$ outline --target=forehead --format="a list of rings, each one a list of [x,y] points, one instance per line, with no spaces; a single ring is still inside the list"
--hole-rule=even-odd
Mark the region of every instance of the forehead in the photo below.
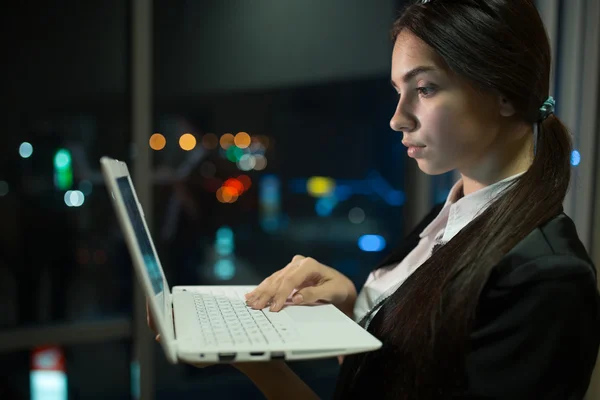
[[[399,79],[407,72],[416,67],[421,66],[432,66],[447,73],[447,69],[443,60],[430,46],[406,29],[399,34],[393,47],[392,62],[392,77],[394,80]]]

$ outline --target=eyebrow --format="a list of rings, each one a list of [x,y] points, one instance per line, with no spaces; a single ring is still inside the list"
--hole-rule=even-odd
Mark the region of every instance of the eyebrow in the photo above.
[[[408,82],[420,74],[428,72],[437,70],[435,67],[431,66],[419,66],[414,68],[405,74],[402,78],[403,82],[407,83]],[[390,82],[393,87],[396,88],[396,83],[392,80]]]

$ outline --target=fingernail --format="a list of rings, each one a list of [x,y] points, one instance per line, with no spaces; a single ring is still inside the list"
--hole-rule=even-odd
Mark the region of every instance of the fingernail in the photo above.
[[[301,294],[295,294],[292,299],[292,302],[296,304],[302,303],[303,301],[303,295]]]
[[[277,310],[278,306],[278,304],[279,303],[276,302],[272,303],[272,304],[270,308],[270,312],[271,310],[272,312]]]

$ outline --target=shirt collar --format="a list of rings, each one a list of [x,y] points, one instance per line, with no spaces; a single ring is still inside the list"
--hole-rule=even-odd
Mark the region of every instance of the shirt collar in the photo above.
[[[420,234],[421,238],[429,235],[445,223],[444,233],[441,240],[442,242],[446,242],[451,239],[462,229],[478,215],[486,209],[488,205],[500,195],[509,185],[514,180],[526,172],[522,172],[480,189],[466,196],[461,197],[462,193],[463,183],[462,178],[457,181],[450,190],[446,201],[441,211],[434,219]]]

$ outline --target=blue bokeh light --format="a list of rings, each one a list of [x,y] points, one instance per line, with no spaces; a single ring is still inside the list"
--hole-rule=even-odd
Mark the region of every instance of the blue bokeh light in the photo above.
[[[581,155],[579,151],[575,150],[573,150],[571,156],[571,162],[572,166],[576,166],[580,165],[581,159]]]
[[[24,142],[20,145],[19,149],[19,153],[22,158],[28,158],[32,155],[33,151],[33,149],[32,145],[28,142]]]
[[[214,265],[214,273],[217,278],[221,280],[229,280],[233,278],[235,274],[236,270],[235,266],[232,260],[228,259],[222,259],[217,261]]]
[[[331,215],[334,209],[338,202],[334,195],[327,197],[323,197],[318,199],[315,204],[315,210],[317,214],[321,217],[326,217]]]
[[[369,252],[378,252],[383,250],[386,246],[386,241],[382,236],[378,235],[362,235],[358,240],[358,246],[362,251]]]

